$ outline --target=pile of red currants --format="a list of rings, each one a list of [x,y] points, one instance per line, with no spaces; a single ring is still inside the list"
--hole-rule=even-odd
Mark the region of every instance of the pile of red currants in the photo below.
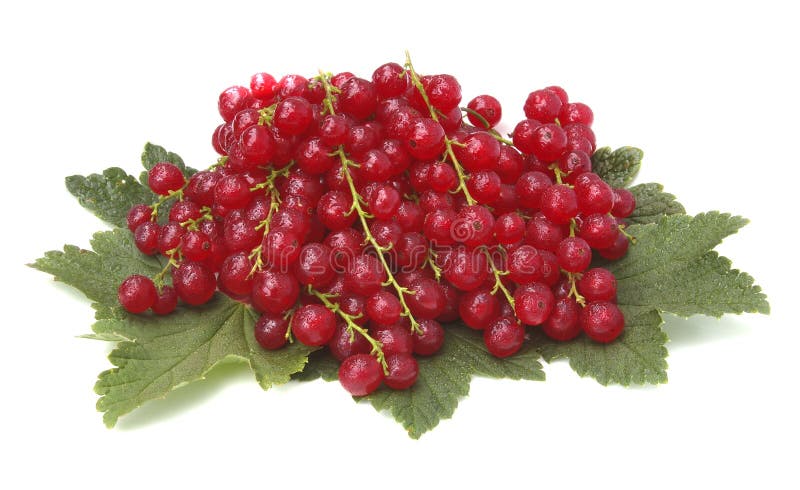
[[[633,212],[636,200],[628,190],[612,188],[591,171],[595,140],[591,127],[594,115],[587,105],[569,101],[565,90],[555,86],[531,92],[524,104],[525,117],[507,137],[493,129],[501,118],[501,104],[491,95],[478,95],[463,108],[460,83],[452,75],[418,75],[408,58],[405,64],[387,63],[377,68],[369,81],[347,72],[314,76],[286,75],[278,81],[266,72],[253,75],[249,87],[231,86],[220,94],[218,108],[224,122],[215,129],[211,143],[221,156],[216,164],[187,178],[179,167],[165,161],[150,169],[147,182],[158,198],[155,203],[135,205],[128,214],[128,226],[141,253],[166,257],[166,267],[154,277],[130,276],[119,287],[119,302],[130,313],[169,314],[181,300],[186,306],[207,303],[217,290],[256,309],[262,315],[255,325],[255,338],[266,349],[279,349],[292,340],[311,346],[325,346],[341,363],[338,378],[351,395],[366,395],[383,384],[393,389],[407,389],[416,382],[419,367],[414,356],[433,356],[444,344],[446,323],[458,321],[483,332],[487,350],[497,357],[513,356],[523,344],[527,327],[537,326],[552,339],[567,341],[583,333],[596,342],[612,342],[623,330],[624,318],[616,303],[616,279],[606,268],[590,268],[594,254],[611,261],[624,257],[630,242],[623,219]]]

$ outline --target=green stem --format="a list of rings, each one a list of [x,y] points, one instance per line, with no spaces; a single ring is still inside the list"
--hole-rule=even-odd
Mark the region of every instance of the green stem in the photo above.
[[[278,177],[287,175],[294,162],[292,162],[288,165],[278,170],[273,169],[265,181],[254,186],[250,191],[255,191],[266,188],[266,192],[270,199],[270,205],[267,217],[256,226],[256,230],[263,229],[262,234],[262,239],[259,244],[251,252],[248,258],[255,263],[247,277],[251,277],[263,268],[264,263],[262,258],[263,252],[263,241],[269,232],[271,220],[274,214],[279,208],[281,201],[279,192],[275,185],[275,181]]]
[[[498,141],[505,144],[509,146],[513,146],[514,145],[513,141],[503,137],[499,132],[492,128],[490,126],[487,120],[478,112],[474,110],[467,107],[460,107],[461,111],[467,113],[476,117],[481,123],[484,127],[484,129]]]
[[[308,289],[309,293],[318,298],[323,304],[327,308],[339,316],[345,321],[350,337],[351,344],[352,343],[356,332],[365,338],[372,346],[371,355],[374,355],[384,369],[384,373],[388,375],[388,368],[382,348],[382,344],[371,336],[366,330],[355,322],[356,317],[345,312],[341,309],[339,304],[334,302],[330,301],[329,296],[316,290],[309,286]]]

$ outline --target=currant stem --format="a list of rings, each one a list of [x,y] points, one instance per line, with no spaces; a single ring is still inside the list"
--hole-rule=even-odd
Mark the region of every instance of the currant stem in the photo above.
[[[371,336],[366,330],[355,322],[356,317],[341,310],[340,304],[330,301],[329,296],[316,290],[309,285],[308,289],[309,293],[318,298],[323,304],[327,308],[339,316],[345,321],[350,337],[350,341],[353,343],[355,331],[365,338],[372,346],[371,355],[374,355],[383,368],[385,374],[388,374],[388,368],[382,348],[382,344]]]
[[[497,269],[497,268],[487,248],[483,247],[483,253],[485,254],[490,265],[495,279],[495,283],[491,291],[492,296],[496,294],[498,290],[502,291],[507,301],[512,308],[514,308],[515,304],[513,296],[503,283],[502,278],[503,276],[508,274],[508,272]],[[501,248],[502,252],[506,253],[504,249]]]
[[[567,297],[574,297],[577,303],[581,305],[581,306],[585,306],[586,302],[584,297],[577,291],[577,287],[576,285],[579,274],[567,272],[567,276],[570,283],[570,290]]]
[[[249,259],[255,262],[247,278],[249,278],[262,269],[264,264],[262,259],[263,247],[263,240],[269,232],[271,220],[274,214],[279,208],[281,201],[278,189],[274,185],[275,181],[278,177],[287,175],[294,162],[292,161],[290,164],[283,168],[276,170],[272,170],[270,174],[265,181],[254,186],[251,191],[266,189],[266,192],[270,199],[270,205],[268,213],[265,219],[256,226],[256,230],[263,229],[261,243],[250,252]]]
[[[465,113],[470,114],[476,117],[481,122],[484,127],[484,129],[498,141],[505,144],[509,146],[513,146],[513,141],[503,137],[499,132],[490,127],[488,122],[481,114],[474,110],[467,107],[461,107],[460,110]]]
[[[422,333],[418,323],[412,314],[405,300],[405,294],[414,294],[406,288],[401,286],[396,280],[383,254],[391,248],[379,245],[369,229],[367,218],[372,216],[362,208],[363,199],[357,191],[350,171],[350,167],[358,168],[358,165],[347,157],[344,147],[340,145],[332,155],[339,157],[342,167],[342,171],[348,184],[353,203],[350,212],[354,211],[358,214],[366,239],[377,252],[378,257],[387,276],[387,285],[392,285],[396,292],[403,309],[402,315],[408,317],[411,325],[412,333]],[[323,85],[326,94],[323,104],[328,113],[334,116],[333,97],[337,90],[330,82],[330,75],[320,71],[318,79]]]

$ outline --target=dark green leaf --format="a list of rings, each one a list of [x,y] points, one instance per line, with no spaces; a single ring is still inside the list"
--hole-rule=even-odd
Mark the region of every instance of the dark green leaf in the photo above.
[[[70,193],[77,198],[81,205],[103,220],[115,226],[124,228],[126,224],[126,217],[129,210],[134,204],[151,204],[155,197],[149,189],[138,182],[135,177],[129,175],[122,169],[114,167],[105,170],[102,174],[93,174],[86,176],[74,175],[66,178],[66,186]]]
[[[674,195],[663,192],[663,186],[655,183],[648,183],[635,185],[629,189],[636,199],[636,207],[634,211],[626,220],[631,223],[643,224],[657,222],[662,216],[677,214],[685,214],[685,209],[676,199]]]
[[[175,153],[167,151],[165,148],[148,142],[145,145],[141,158],[142,165],[146,170],[140,174],[140,181],[143,185],[147,186],[147,172],[153,168],[157,164],[161,162],[169,162],[177,166],[184,174],[187,178],[198,171],[185,165],[181,157]]]
[[[633,180],[640,169],[643,153],[640,149],[633,147],[622,147],[612,151],[609,147],[604,147],[596,150],[592,157],[592,169],[596,173],[611,186],[616,188],[627,187]]]

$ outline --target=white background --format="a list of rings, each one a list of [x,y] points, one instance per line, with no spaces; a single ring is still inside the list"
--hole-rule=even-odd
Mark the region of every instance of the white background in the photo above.
[[[412,488],[440,482],[448,488],[515,487],[564,488],[797,487],[798,428],[797,331],[797,243],[791,234],[797,229],[798,94],[796,17],[779,2],[682,2],[593,5],[567,2],[337,2],[225,2],[215,6],[164,6],[162,2],[17,2],[0,8],[3,229],[0,439],[2,488],[58,488],[70,482],[85,488],[162,488],[331,487]],[[93,314],[86,299],[23,264],[66,242],[86,247],[91,233],[103,227],[64,190],[63,176],[119,165],[136,174],[142,143],[151,140],[181,154],[190,165],[204,167],[215,159],[208,139],[217,122],[216,95],[227,86],[247,83],[252,72],[280,74],[349,70],[366,77],[381,63],[401,60],[408,48],[420,72],[450,72],[460,78],[466,99],[489,91],[504,102],[506,128],[522,115],[521,106],[528,91],[552,84],[563,85],[574,99],[592,105],[599,144],[640,146],[646,155],[639,181],[660,181],[693,213],[716,208],[749,217],[753,222],[719,249],[755,277],[771,298],[772,316],[668,319],[670,384],[643,388],[603,388],[591,379],[579,379],[563,361],[547,367],[546,383],[477,380],[454,416],[417,442],[409,439],[399,425],[365,405],[356,405],[336,383],[292,384],[263,393],[244,370],[227,368],[123,418],[114,431],[103,427],[92,388],[96,375],[107,367],[108,344],[75,338],[89,330]]]

